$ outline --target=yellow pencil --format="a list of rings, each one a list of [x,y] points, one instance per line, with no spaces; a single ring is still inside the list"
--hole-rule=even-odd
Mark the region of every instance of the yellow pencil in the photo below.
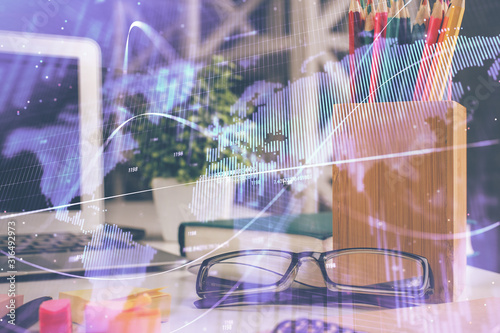
[[[432,66],[424,92],[423,100],[434,101],[439,101],[443,99],[446,85],[449,81],[449,77],[451,70],[453,56],[461,26],[465,8],[465,0],[453,0],[446,13],[446,17],[444,21],[446,25],[443,24],[441,31],[441,35],[439,40],[443,42],[437,44],[437,53],[433,62]]]

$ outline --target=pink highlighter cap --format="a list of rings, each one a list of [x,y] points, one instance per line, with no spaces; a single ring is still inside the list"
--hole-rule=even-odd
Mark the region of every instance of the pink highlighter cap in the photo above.
[[[40,333],[71,333],[72,329],[71,311],[70,302],[68,299],[62,299],[58,300],[50,300],[45,302],[40,306],[39,313],[39,323]]]

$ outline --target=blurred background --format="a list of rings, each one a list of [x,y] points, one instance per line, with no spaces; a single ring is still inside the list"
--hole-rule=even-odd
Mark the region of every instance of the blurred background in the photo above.
[[[345,103],[348,98],[348,72],[344,61],[348,52],[347,16],[349,4],[348,0],[188,0],[184,1],[164,0],[25,0],[21,2],[0,2],[0,30],[87,37],[97,41],[102,50],[104,138],[109,138],[123,121],[145,112],[163,113],[199,124],[213,133],[220,133],[222,128],[231,128],[228,135],[249,145],[247,138],[238,137],[240,132],[252,132],[253,125],[245,120],[258,111],[263,114],[280,100],[292,102],[295,94],[310,87],[305,82],[327,80],[335,87],[335,93],[328,92],[325,84],[316,84],[313,94],[319,102],[317,112],[312,115],[310,130],[321,132],[328,118],[321,116],[330,112],[332,103]],[[233,171],[272,165],[275,169],[288,159],[296,166],[307,162],[307,152],[293,156],[280,142],[291,138],[279,131],[266,133],[260,143],[244,148],[233,143],[221,148],[220,140],[209,140],[191,130],[188,123],[169,122],[164,117],[152,116],[122,128],[105,155],[105,196],[119,196],[116,201],[152,201],[151,180],[158,176],[175,177],[179,182],[192,183],[208,170],[214,174],[231,168],[224,166],[208,169],[214,162],[231,161]],[[240,206],[258,210],[268,206],[271,213],[291,213],[291,203],[300,205],[302,212],[327,211],[331,208],[331,165],[303,174],[304,186],[299,180],[293,189],[272,200],[295,173],[278,172],[271,176],[248,178],[238,183],[228,194]],[[460,89],[453,90],[453,98],[468,109],[468,143],[500,139],[500,54],[457,71],[452,80]],[[468,216],[472,230],[479,230],[500,221],[500,148],[498,144],[468,149]],[[496,0],[484,0],[480,2],[467,2],[461,35],[474,41],[475,48],[464,48],[465,57],[476,58],[486,44],[480,40],[500,35],[500,3]],[[469,264],[500,273],[500,227],[472,237],[473,254],[468,259]],[[186,203],[186,218],[196,219],[208,213],[205,206],[195,207]],[[170,148],[170,160],[164,160],[157,149],[159,143]],[[407,1],[411,15],[415,18],[419,1]],[[29,100],[31,92],[27,87],[17,100]],[[295,101],[299,106],[281,119],[292,119],[292,113],[300,109],[300,101]],[[254,123],[264,124],[266,119],[251,118]],[[159,128],[167,127],[168,136],[163,137]],[[336,157],[330,155],[316,162],[330,161]],[[260,190],[246,191],[248,186],[258,186]],[[0,118],[7,122],[9,118],[6,113]],[[324,104],[322,96],[328,96],[328,102]]]

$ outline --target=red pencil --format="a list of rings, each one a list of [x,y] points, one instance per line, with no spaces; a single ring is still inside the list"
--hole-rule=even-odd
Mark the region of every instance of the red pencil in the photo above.
[[[413,101],[418,101],[422,100],[422,96],[425,86],[426,82],[432,62],[432,56],[434,52],[435,46],[438,39],[443,20],[443,5],[442,0],[437,0],[434,4],[429,23],[426,40],[422,56],[420,63],[420,67],[415,88]]]
[[[432,11],[431,16],[429,23],[429,28],[428,35],[426,41],[427,44],[435,44],[438,40],[440,32],[441,27],[443,22],[445,12],[444,7],[445,9],[445,4],[443,0],[436,0]]]
[[[378,83],[379,74],[380,68],[380,56],[383,52],[385,44],[386,30],[388,18],[388,8],[386,0],[380,0],[375,15],[374,39],[373,48],[373,52],[371,72],[370,83],[369,98],[369,102],[372,103],[376,102]]]
[[[362,9],[360,5],[359,0],[351,0],[350,4],[349,13],[349,58],[350,76],[350,80],[351,102],[356,103],[356,73],[355,52],[360,46],[361,43],[360,38],[360,34],[363,29],[363,20]]]
[[[443,53],[443,49],[441,46],[444,40],[446,34],[444,30],[445,30],[448,23],[449,18],[446,14],[448,13],[449,7],[446,0],[440,0],[442,4],[442,11],[443,17],[440,28],[438,31],[438,36],[434,53],[434,58],[439,58],[442,51]],[[422,93],[422,101],[429,101],[431,96],[434,83],[435,76],[439,75],[433,67],[432,64],[435,60],[432,60],[429,64],[427,75],[427,79],[424,87]]]
[[[378,38],[378,36],[385,38],[386,36],[386,27],[388,19],[388,8],[386,0],[380,0],[377,7],[375,17],[375,27],[374,34],[375,38]]]

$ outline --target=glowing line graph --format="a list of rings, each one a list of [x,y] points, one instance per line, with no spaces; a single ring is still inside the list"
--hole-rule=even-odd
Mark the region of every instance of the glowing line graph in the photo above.
[[[207,253],[197,258],[188,264],[184,264],[166,271],[147,275],[154,276],[167,273],[184,268],[209,256],[216,251],[223,247],[231,241],[236,238],[247,229],[265,213],[279,198],[286,190],[284,186],[277,195],[250,221],[241,229],[226,241]],[[295,175],[300,175],[306,168],[310,168],[320,166],[342,164],[370,160],[378,160],[386,158],[395,158],[403,156],[412,156],[419,155],[452,149],[452,146],[447,148],[433,149],[427,149],[403,153],[378,156],[356,159],[352,159],[348,161],[338,161],[298,167],[288,169],[300,169]],[[447,235],[428,233],[421,233],[425,237],[432,238],[443,237],[453,239],[465,238],[467,235],[474,236],[484,233],[493,229],[500,225],[500,221],[493,224],[469,233],[464,233],[456,234],[451,236]],[[104,280],[111,281],[117,279],[110,278],[84,277],[67,273],[58,272],[26,261],[23,262],[36,268],[43,269],[50,272],[59,274],[70,277],[98,280]],[[482,147],[489,146],[500,143],[500,140],[489,140],[467,145],[473,147]],[[57,208],[46,209],[33,212],[25,212],[17,214],[13,214],[6,216],[1,216],[0,219],[5,219],[37,212],[58,209]],[[89,203],[132,194],[131,192],[126,194],[87,201],[63,206],[66,207],[83,203]],[[182,184],[159,188],[156,190],[185,186],[189,184],[196,184],[196,182]],[[280,170],[270,170],[254,173],[254,175],[265,173],[276,172]],[[152,191],[152,189],[135,192],[133,193],[140,193]],[[137,279],[143,277],[130,277],[129,280]],[[230,178],[239,176],[227,176]],[[5,256],[7,254],[0,250]],[[212,179],[204,181],[214,181]],[[137,116],[144,116],[144,114]],[[158,114],[164,116],[164,114]]]
[[[250,221],[246,226],[234,235],[227,242],[233,239],[238,236],[262,215],[283,193],[285,189],[283,188],[268,204],[265,208],[261,210],[257,216]],[[202,314],[188,323],[178,328],[173,331],[174,332],[178,331],[188,326],[194,322],[207,315],[213,308],[206,311]],[[341,125],[345,122],[348,117],[354,113],[359,106],[358,105],[341,121],[332,133],[327,137],[330,138],[334,134]],[[485,230],[480,232],[485,232],[494,228],[498,226],[500,222],[496,222],[498,223],[483,229]],[[413,66],[409,66],[403,70],[393,76],[391,79],[408,70],[416,64],[413,64]],[[196,261],[209,255],[222,246],[222,245],[217,248],[211,251],[205,255],[195,260]],[[324,145],[326,141],[326,138],[318,148],[313,154],[313,156],[317,154],[320,147]],[[300,167],[297,175],[301,174],[305,167]],[[474,235],[480,234],[477,230]],[[368,95],[365,100],[369,98]],[[386,29],[387,25],[383,28]],[[363,58],[366,57],[366,53]],[[384,82],[384,86],[385,84],[388,82]],[[277,172],[274,169],[273,172]],[[309,161],[311,160],[309,157]]]
[[[460,148],[478,148],[491,146],[500,144],[500,139],[495,140],[487,140],[454,147],[430,148],[410,151],[393,154],[379,155],[321,163],[312,164],[308,164],[301,166],[261,171],[238,175],[233,175],[221,176],[222,179],[236,178],[244,176],[256,176],[264,174],[294,170],[306,169],[327,166],[340,165],[344,164],[389,159],[412,156],[416,156]],[[211,179],[200,179],[196,181],[150,189],[141,190],[127,193],[103,197],[103,198],[92,199],[48,208],[5,215],[0,216],[0,220],[8,219],[43,212],[67,208],[83,204],[87,204],[99,202],[106,200],[125,197],[138,194],[151,192],[157,190],[169,189],[192,185],[199,183],[215,181],[215,177]]]
[[[106,141],[104,145],[104,150],[108,146],[111,140],[125,125],[134,120],[141,117],[150,116],[158,116],[162,117],[176,121],[181,124],[189,126],[193,129],[198,131],[208,137],[211,137],[218,134],[217,133],[208,131],[208,130],[198,125],[197,124],[186,119],[169,114],[153,112],[146,112],[132,117],[128,119],[118,126],[110,135]]]
[[[354,159],[309,165],[275,170],[264,171],[248,174],[246,176],[290,170],[295,170],[299,169],[298,175],[306,168],[319,166],[332,165],[356,162],[369,159],[374,160],[424,154],[434,152],[431,150],[425,151],[421,150],[419,151],[405,152],[405,153],[376,156],[359,159]],[[65,205],[48,209],[22,213],[14,216],[26,215],[32,213],[77,205],[83,203],[89,203],[132,194],[133,193],[127,193],[127,194],[112,196],[100,199],[90,200],[83,202]],[[199,130],[194,123],[189,124],[185,119],[161,113],[149,113],[152,115],[162,116],[181,122],[183,122],[194,129]],[[146,115],[144,114],[129,118],[125,123],[121,124],[119,128],[113,132],[106,142],[103,148],[104,150],[110,141],[125,124],[135,118]],[[500,143],[497,140],[490,140],[477,143],[470,144],[466,147],[481,147]],[[269,207],[283,193],[283,189],[261,212],[253,221],[249,222],[248,226],[261,216]],[[359,106],[358,104],[342,121],[328,137],[329,139],[346,120],[350,116],[354,113]],[[491,230],[486,227],[475,232],[474,235]],[[394,75],[393,78],[416,65],[414,64]],[[194,184],[195,182],[166,187],[164,188],[170,188],[180,186],[184,186],[188,184]],[[319,150],[319,149],[326,141],[325,139],[320,146],[313,154],[314,156]],[[4,219],[13,217],[13,215],[0,217],[0,219]],[[147,192],[152,190],[136,191],[135,193]],[[210,132],[201,132],[205,134],[213,135]],[[493,228],[497,227],[498,223],[491,227]],[[237,236],[236,234],[230,240]],[[231,176],[235,178],[239,176]],[[208,182],[212,180],[204,180]],[[213,253],[212,250],[209,254]]]
[[[132,28],[137,27],[141,29],[148,35],[155,45],[159,45],[158,42],[164,39],[156,33],[153,28],[149,26],[143,22],[135,21],[131,26],[129,30],[129,36]],[[410,65],[403,69],[399,72],[395,74],[374,91],[372,94],[387,84],[392,80],[412,68],[418,65],[420,61],[415,61]],[[333,131],[331,135],[335,133],[338,127],[344,123],[346,119],[350,117],[351,114],[355,112],[358,106],[351,111],[344,120],[340,122],[336,129]],[[124,69],[125,73],[127,68],[128,60],[128,37],[127,42],[127,50],[125,54]],[[362,60],[370,53],[365,52],[362,59]],[[383,29],[382,32],[386,29],[390,22],[390,20]],[[367,100],[371,95],[370,93],[363,101],[363,102]],[[412,0],[405,4],[406,7],[414,0]],[[321,143],[320,147],[323,146],[326,140]],[[313,154],[314,157],[316,155],[317,151],[316,150]],[[368,50],[374,46],[371,44]],[[380,38],[380,35],[375,38]],[[358,70],[360,66],[358,63]],[[275,171],[281,171],[279,170],[272,170]],[[404,7],[399,10],[403,10]],[[161,113],[156,115],[162,115]],[[207,135],[206,133],[203,134]]]
[[[319,146],[312,154],[307,160],[311,161],[312,157],[315,157],[321,148],[322,148],[329,138],[333,136],[338,129],[353,114],[358,108],[360,105],[359,103],[337,126],[332,132]],[[373,93],[368,95],[361,103],[365,102],[371,95],[380,89],[391,81],[395,78],[421,63],[419,61],[415,61],[409,66],[408,66],[396,73],[386,81],[381,84]],[[248,176],[264,173],[277,172],[287,170],[299,170],[297,175],[301,174],[304,167],[310,167],[306,161],[306,165],[302,167],[294,167],[290,168],[265,171],[263,171],[251,174],[245,174]],[[373,160],[377,159],[398,157],[397,154],[392,154],[388,156],[371,157],[364,160]],[[324,163],[314,166],[339,164],[343,161],[336,161],[338,162]],[[370,52],[365,52],[361,60],[363,61]],[[418,154],[419,153],[407,152],[409,156]],[[131,29],[135,26],[139,26],[139,22],[135,22]],[[390,20],[383,29],[382,32],[386,29],[390,22]],[[347,163],[357,161],[355,160],[352,160],[344,162]],[[361,64],[358,64],[356,71],[360,68]],[[373,48],[373,44],[367,49],[369,50]],[[407,7],[412,0],[405,4]],[[429,153],[433,151],[426,152],[422,151],[421,153]],[[250,226],[254,221],[249,221]],[[405,153],[401,153],[403,154],[399,156],[404,156]],[[128,51],[126,54],[128,60]],[[277,194],[278,198],[281,194]],[[380,38],[380,35],[375,38]],[[430,56],[429,59],[430,59],[434,56]],[[128,63],[125,61],[125,65]]]
[[[129,30],[130,31],[135,27],[145,30],[151,30],[148,36],[153,35],[158,39],[163,39],[158,34],[154,34],[154,30],[146,24],[142,22],[134,22],[131,26]],[[158,113],[150,113],[153,115],[165,116],[165,117],[173,119],[190,126],[195,129],[200,130],[196,124],[187,122],[185,119],[169,115]],[[414,63],[413,65],[406,68],[393,76],[389,81],[393,78],[403,73],[403,72],[416,65],[418,63]],[[69,207],[73,205],[61,205],[50,209]],[[126,56],[127,61],[125,61],[125,66],[127,66],[128,60],[128,53],[127,51]],[[119,131],[115,131],[109,139],[110,139]],[[213,135],[207,132],[204,132],[205,135]],[[90,200],[84,202],[94,202],[96,201]],[[35,212],[45,211],[43,210],[36,210]],[[250,175],[254,175],[259,173],[247,174]],[[387,84],[387,81],[382,84],[384,85]],[[261,173],[267,173],[265,170]],[[339,161],[336,163],[340,163],[343,161]],[[120,128],[124,126],[123,123]],[[279,169],[274,171],[280,171]],[[133,192],[136,193],[141,193],[139,192]],[[328,165],[327,163],[323,165]],[[280,170],[285,170],[284,168]],[[50,210],[49,208],[45,210]],[[29,211],[25,213],[30,213]],[[131,121],[132,119],[127,120]],[[294,169],[290,168],[289,170]],[[364,101],[366,101],[367,97]],[[330,163],[333,164],[335,163]],[[268,171],[271,172],[273,171]]]
[[[238,237],[265,213],[279,198],[286,190],[284,186],[269,203],[250,221],[230,238],[226,241],[207,253],[195,259],[189,263],[184,264],[166,271],[150,274],[148,274],[148,277],[156,276],[167,273],[187,267],[206,258],[216,251],[223,247],[231,241]],[[298,167],[287,169],[300,169],[295,175],[300,175],[306,168],[349,163],[371,160],[378,160],[386,158],[395,158],[405,156],[412,156],[425,154],[453,149],[453,147],[428,149],[396,154],[392,154],[356,159],[352,159],[348,161],[338,161]],[[422,238],[436,239],[438,238],[456,239],[465,238],[469,235],[476,236],[494,229],[500,225],[499,221],[488,226],[475,230],[471,232],[459,233],[452,235],[447,235],[421,232],[417,235],[423,235]],[[67,273],[58,272],[23,260],[23,262],[36,268],[70,277],[86,279],[112,281],[117,279],[114,278],[84,277]],[[474,148],[479,147],[483,147],[500,144],[500,140],[489,140],[466,145]],[[98,201],[132,194],[131,192],[126,194],[87,201],[81,203],[89,203]],[[36,212],[25,212],[17,214],[12,214],[8,216],[1,216],[0,220],[22,215],[25,215]],[[159,188],[156,190],[185,186],[189,184],[196,184],[196,181],[191,183],[187,183]],[[280,170],[271,170],[254,173],[254,175],[266,173],[276,172]],[[152,191],[152,189],[135,192],[134,193],[142,193]],[[131,280],[138,279],[144,277],[132,277],[124,279]],[[76,204],[64,205],[66,207],[81,204],[76,202]],[[238,176],[227,176],[225,178],[240,177]],[[0,250],[0,253],[7,255],[4,251]],[[51,210],[55,208],[40,210],[43,211]],[[204,181],[214,181],[212,179]],[[383,224],[385,228],[388,225]]]
[[[107,139],[104,145],[103,150],[107,147],[116,134],[128,123],[140,117],[149,116],[159,116],[174,120],[180,123],[188,126],[200,132],[206,136],[213,136],[218,134],[209,131],[188,120],[165,113],[148,112],[131,117],[118,126]],[[305,168],[349,163],[355,162],[407,156],[416,155],[420,152],[413,152],[401,153],[401,155],[391,154],[382,156],[348,160],[331,162],[312,165],[306,162]],[[312,155],[313,158],[324,145],[329,137],[334,135],[338,128],[345,123],[350,116],[356,111],[359,106],[371,96],[371,93],[359,104],[343,119],[326,139],[321,143],[316,151]],[[253,176],[268,173],[301,169],[301,167],[292,167],[288,168],[278,169],[245,174],[245,176]],[[402,74],[411,68],[418,65],[418,62],[415,62],[411,65],[395,74],[372,93],[374,93],[394,78]],[[153,190],[144,190],[111,197],[116,197],[141,193],[147,192]],[[130,29],[134,26],[140,27],[139,22],[134,22],[133,26]],[[434,151],[422,151],[421,153],[426,154]],[[126,57],[125,66],[129,62]],[[157,191],[164,188],[158,188]]]
[[[129,28],[125,49],[123,71],[127,75],[128,69],[129,47],[130,35],[133,28],[136,27],[145,33],[148,38],[152,41],[155,47],[161,51],[168,60],[174,60],[179,58],[179,55],[177,53],[156,30],[146,23],[141,21],[134,21]]]
[[[425,150],[412,151],[396,154],[392,154],[368,157],[366,158],[353,159],[308,165],[309,164],[299,167],[294,167],[275,170],[270,170],[247,174],[245,176],[257,175],[267,173],[272,173],[282,171],[299,169],[298,175],[300,175],[304,169],[313,167],[331,165],[350,163],[369,160],[377,160],[426,154],[438,151],[447,150],[445,149],[429,149]],[[236,234],[218,247],[193,261],[194,262],[200,261],[216,251],[233,239],[237,237],[245,230],[249,227],[266,212],[273,203],[285,192],[283,188],[264,209],[262,209],[257,216]],[[27,264],[54,273],[70,277],[92,280],[100,280],[113,281],[119,279],[110,278],[84,277],[55,271],[24,261]],[[492,230],[500,225],[500,221],[491,225],[474,231],[468,234],[475,236]],[[483,147],[491,145],[499,144],[499,140],[488,140],[477,143],[468,144],[467,147]],[[204,313],[183,326],[172,331],[176,332],[207,315],[213,309],[207,309]],[[192,264],[192,262],[169,270],[153,274],[148,274],[148,277],[156,276],[174,271],[183,268]],[[153,191],[151,190],[145,190],[126,194],[113,196],[95,200],[90,200],[85,202],[92,202],[139,193]],[[197,184],[193,182],[160,188],[157,189],[170,188],[192,184]],[[466,237],[468,233],[462,233],[450,238],[462,238]],[[141,279],[144,277],[129,277],[125,278],[119,278],[123,280],[130,280]],[[168,116],[160,113],[151,113],[151,115],[164,116]],[[433,234],[427,233],[426,237],[438,237]],[[65,205],[59,207],[67,207],[79,204],[77,203],[72,205]],[[176,120],[178,117],[172,116],[170,119]],[[191,126],[187,123],[184,123],[196,130],[195,126]],[[347,116],[349,117],[357,108],[357,107]],[[146,115],[145,114],[132,117],[135,118]],[[217,304],[224,301],[223,297]],[[112,136],[109,137],[107,142],[108,144]],[[0,219],[9,218],[8,217],[0,217]],[[133,120],[131,117],[127,122]],[[57,209],[56,208],[46,209],[48,210]],[[126,125],[123,123],[120,128]],[[0,252],[5,255],[5,252],[1,251]],[[117,131],[112,134],[113,137]],[[229,176],[232,177],[239,177],[237,176]]]
[[[407,152],[398,154],[390,154],[386,156],[376,156],[365,158],[331,162],[323,163],[312,165],[306,162],[306,165],[299,167],[294,167],[264,171],[246,174],[246,176],[258,175],[260,174],[284,171],[289,170],[295,170],[299,169],[299,175],[304,168],[341,164],[369,160],[377,160],[381,159],[415,155],[434,152],[432,150],[424,151]],[[150,115],[159,116],[171,119],[195,129],[208,136],[212,136],[216,133],[212,133],[194,123],[182,118],[163,113],[146,113],[129,118],[116,129],[112,133],[98,153],[102,154],[103,150],[107,147],[113,137],[129,122],[139,117]],[[80,204],[97,202],[108,199],[113,198],[140,193],[148,192],[153,190],[143,190],[125,194],[106,197],[104,198],[84,201],[77,203],[64,205],[32,211],[8,215],[0,217],[0,219],[4,219],[57,209],[69,207]],[[308,159],[310,161],[319,151],[324,145],[335,133],[359,107],[362,104],[360,103],[343,119],[339,123],[329,136],[322,141],[321,143]],[[484,146],[484,144],[499,144],[495,140],[491,141],[492,140],[477,144],[470,144],[466,147]],[[417,64],[418,62],[415,63],[396,74],[390,79],[382,84],[382,87],[384,85],[393,78],[401,74]],[[194,183],[187,183],[179,185],[182,186]],[[366,101],[370,95],[362,101]]]
[[[334,129],[320,144],[307,160],[304,166],[293,168],[299,170],[296,174],[296,176],[300,175],[307,166],[308,168],[308,161],[311,161],[320,151],[320,150],[337,131],[358,108],[371,96],[369,94],[362,102],[357,104],[337,125]],[[195,262],[206,257],[222,247],[230,241],[234,239],[251,226],[264,212],[268,210],[271,205],[284,193],[284,187],[271,201],[268,205],[261,210],[258,214],[241,229],[225,242],[208,253],[192,261]],[[393,76],[391,79],[414,67],[418,62],[415,61],[414,63]],[[424,149],[430,153],[435,149],[437,151],[450,149],[454,148],[434,148],[432,149]],[[500,140],[487,140],[487,143],[498,144]],[[397,157],[399,154],[389,154],[389,156]],[[322,165],[328,165],[338,163],[338,161],[333,163],[321,164]],[[483,232],[490,230],[487,226]],[[483,143],[479,143],[478,147],[483,146]],[[499,224],[495,224],[493,228],[497,227],[500,223]],[[377,156],[374,156],[373,159],[377,159]],[[273,170],[270,172],[275,172],[278,170]],[[187,324],[177,330],[187,326]],[[389,80],[383,83],[387,84]],[[402,155],[407,153],[398,153]],[[380,87],[376,90],[375,91],[380,90]],[[366,57],[367,53],[363,56]],[[373,45],[369,46],[373,48]],[[386,25],[384,29],[388,26]]]

